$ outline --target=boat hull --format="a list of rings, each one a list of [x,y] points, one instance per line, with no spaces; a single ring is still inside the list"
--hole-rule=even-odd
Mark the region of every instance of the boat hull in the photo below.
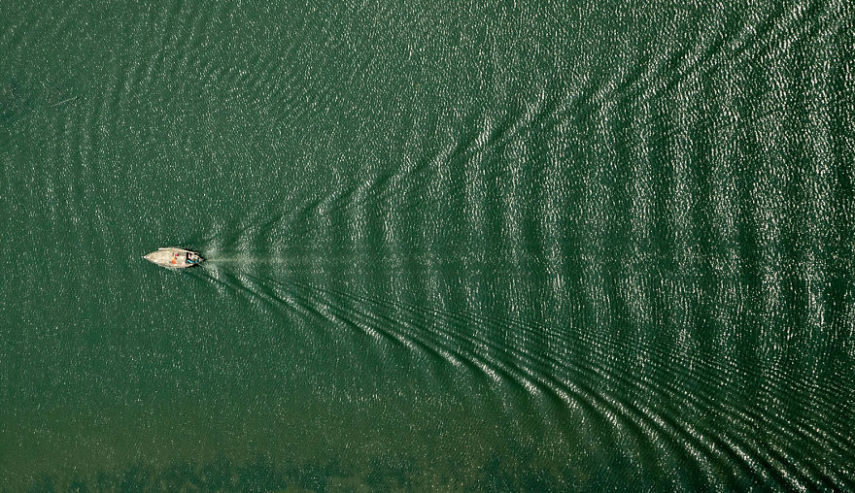
[[[147,260],[163,267],[177,269],[193,267],[200,264],[204,259],[198,253],[193,251],[175,247],[162,247],[157,250],[148,254],[143,257]]]

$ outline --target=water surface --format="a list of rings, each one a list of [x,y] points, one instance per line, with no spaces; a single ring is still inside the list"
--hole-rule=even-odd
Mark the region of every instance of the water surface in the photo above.
[[[222,489],[588,491],[830,490],[855,488],[853,433],[855,347],[853,113],[853,7],[841,0],[724,4],[713,2],[563,2],[551,0],[495,4],[472,2],[353,2],[118,5],[106,2],[0,2],[0,462],[0,490]],[[210,259],[201,268],[172,273],[139,258],[167,244],[192,248]]]

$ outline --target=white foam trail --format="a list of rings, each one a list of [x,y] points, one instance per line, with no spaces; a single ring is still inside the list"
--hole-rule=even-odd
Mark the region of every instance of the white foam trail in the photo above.
[[[206,262],[215,263],[263,263],[267,264],[284,263],[288,261],[283,258],[264,258],[242,257],[225,257],[221,258],[212,258],[206,259]]]

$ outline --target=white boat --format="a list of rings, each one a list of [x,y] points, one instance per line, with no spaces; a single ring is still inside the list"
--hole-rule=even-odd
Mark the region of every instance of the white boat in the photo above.
[[[169,268],[185,268],[192,267],[199,264],[204,261],[200,254],[196,252],[176,247],[163,247],[142,257],[158,265]]]

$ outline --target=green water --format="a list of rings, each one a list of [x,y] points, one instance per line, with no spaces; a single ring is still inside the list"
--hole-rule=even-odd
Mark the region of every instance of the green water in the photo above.
[[[855,322],[854,9],[846,0],[779,2],[435,2],[166,2],[149,6],[102,2],[0,2],[0,491],[278,490],[609,491],[845,490],[855,488]],[[199,250],[209,260],[199,268],[176,272],[147,263],[141,255],[171,244]]]

